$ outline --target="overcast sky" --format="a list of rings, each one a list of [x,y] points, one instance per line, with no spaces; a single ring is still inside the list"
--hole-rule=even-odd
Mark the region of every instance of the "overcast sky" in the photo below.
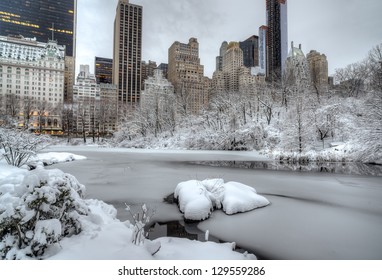
[[[205,65],[205,75],[211,77],[215,69],[215,58],[218,54],[220,46],[223,41],[242,41],[253,35],[258,35],[258,27],[266,24],[265,13],[265,0],[131,0],[129,2],[143,6],[143,60],[153,60],[159,64],[168,62],[168,49],[174,41],[187,42],[190,37],[196,37],[199,41],[201,64]],[[382,43],[382,0],[288,0],[288,41],[294,41],[295,45],[302,44],[302,49],[306,53],[313,49],[327,55],[329,64],[329,74],[333,74],[335,69],[344,67],[348,64],[362,60],[371,48],[378,44]],[[90,65],[91,72],[94,72],[94,56],[112,58],[114,17],[118,0],[78,0],[77,45],[77,70],[80,64],[86,64]]]

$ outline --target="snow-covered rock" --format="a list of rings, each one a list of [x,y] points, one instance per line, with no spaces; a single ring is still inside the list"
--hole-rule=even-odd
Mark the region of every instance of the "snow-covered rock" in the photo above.
[[[202,181],[192,180],[179,183],[175,189],[174,196],[178,201],[179,209],[183,213],[186,220],[191,220],[198,221],[208,219],[213,209],[222,209],[227,214],[231,215],[237,213],[249,211],[261,207],[267,206],[270,202],[264,197],[257,194],[255,188],[236,182],[230,182],[224,183],[224,179],[210,179]]]
[[[210,199],[206,188],[201,181],[194,180],[190,180],[192,181],[183,182],[178,185],[175,191],[174,196],[178,201],[180,211],[184,213],[184,217],[189,220],[203,220],[208,219],[212,211],[213,206]]]
[[[236,182],[227,182],[224,186],[225,189],[224,198],[222,202],[224,212],[229,215],[241,212],[246,212],[258,208],[266,206],[270,203],[266,198],[257,194],[255,188]]]

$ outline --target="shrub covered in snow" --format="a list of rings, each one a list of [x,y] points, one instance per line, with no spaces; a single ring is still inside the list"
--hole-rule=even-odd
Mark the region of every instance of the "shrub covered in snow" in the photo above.
[[[210,179],[202,181],[192,180],[179,183],[176,188],[174,194],[175,199],[177,199],[180,211],[183,213],[186,220],[191,220],[198,221],[208,219],[214,209],[223,209],[224,212],[229,215],[241,212],[244,212],[269,205],[269,201],[264,197],[257,194],[255,188],[236,182],[230,182],[224,183],[224,179]]]
[[[86,188],[78,182],[72,175],[66,174],[58,170],[46,170],[39,168],[33,171],[28,172],[21,184],[0,184],[0,259],[14,259],[37,258],[43,255],[49,245],[56,243],[64,237],[73,235],[81,232],[81,224],[79,221],[80,215],[88,215],[88,208],[82,197]]]
[[[8,164],[18,167],[22,166],[27,163],[32,156],[36,154],[34,153],[48,145],[49,141],[48,137],[42,136],[37,136],[33,134],[25,132],[10,129],[6,129],[0,128],[0,150],[1,156],[5,159]]]

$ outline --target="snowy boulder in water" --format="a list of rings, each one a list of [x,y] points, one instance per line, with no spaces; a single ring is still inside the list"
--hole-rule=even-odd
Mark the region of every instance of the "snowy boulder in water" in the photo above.
[[[174,192],[174,196],[178,201],[179,208],[182,213],[184,213],[184,217],[188,220],[203,220],[207,219],[210,215],[212,211],[213,206],[206,189],[202,182],[195,180],[188,181],[179,183]]]
[[[255,188],[236,182],[228,182],[224,184],[225,191],[224,198],[222,203],[224,212],[229,215],[241,212],[244,212],[269,205],[270,203],[266,198],[257,194]]]
[[[266,198],[257,194],[255,188],[236,182],[232,182],[224,183],[224,179],[210,179],[202,181],[192,180],[179,183],[174,192],[174,197],[178,200],[179,210],[183,213],[186,220],[193,220],[198,221],[208,219],[213,209],[222,209],[227,214],[231,215],[237,213],[244,212],[269,205],[270,203]]]

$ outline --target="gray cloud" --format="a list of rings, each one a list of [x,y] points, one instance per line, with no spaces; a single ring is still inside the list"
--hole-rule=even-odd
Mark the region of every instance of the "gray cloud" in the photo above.
[[[265,24],[265,0],[131,0],[129,2],[143,6],[143,59],[156,61],[158,63],[167,62],[168,49],[174,41],[188,42],[189,37],[197,37],[200,44],[200,51],[201,63],[205,65],[205,74],[211,76],[215,66],[215,60],[222,41],[237,41],[244,40],[254,34],[258,34],[258,27]],[[382,43],[382,20],[379,14],[382,9],[382,2],[378,0],[288,0],[288,17],[289,41],[293,41],[297,44],[301,43],[305,53],[314,49],[328,56],[330,73],[333,73],[335,68],[343,67],[350,63],[363,59],[371,48],[377,44]],[[77,68],[79,64],[94,65],[94,56],[112,57],[113,39],[113,27],[117,0],[79,0],[78,8]]]

